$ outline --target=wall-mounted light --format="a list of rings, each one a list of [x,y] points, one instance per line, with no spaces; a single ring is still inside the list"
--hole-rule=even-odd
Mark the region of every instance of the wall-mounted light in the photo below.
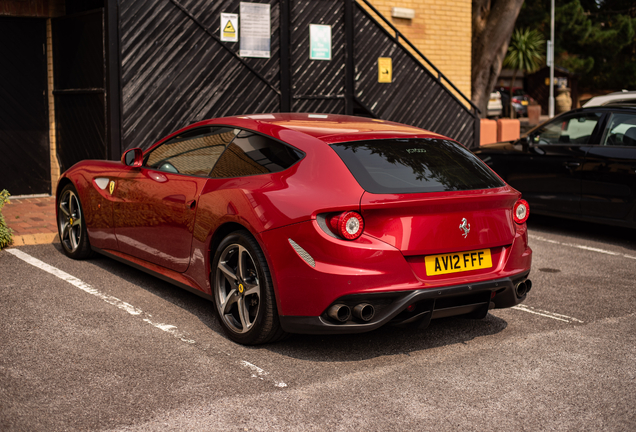
[[[392,7],[391,14],[392,18],[412,19],[415,17],[415,13],[414,9],[399,7]]]

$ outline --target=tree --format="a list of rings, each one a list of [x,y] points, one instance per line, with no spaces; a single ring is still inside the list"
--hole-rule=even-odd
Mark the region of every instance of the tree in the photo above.
[[[555,64],[578,75],[580,85],[593,92],[636,88],[636,3],[632,0],[570,0],[558,2],[555,12]],[[516,28],[529,27],[537,29],[548,39],[550,31],[550,0],[535,0],[523,4]]]
[[[513,91],[516,77],[519,70],[524,70],[528,72],[535,72],[542,65],[544,58],[543,52],[545,41],[540,33],[535,29],[515,29],[508,48],[506,56],[503,62],[503,66],[514,70],[510,87],[510,95],[509,99],[510,107],[510,115],[513,119],[515,111],[512,107]]]
[[[472,102],[480,109],[482,118],[487,115],[487,106],[490,94],[501,71],[503,60],[508,49],[508,44],[516,21],[524,0],[472,0],[472,67],[471,74]]]

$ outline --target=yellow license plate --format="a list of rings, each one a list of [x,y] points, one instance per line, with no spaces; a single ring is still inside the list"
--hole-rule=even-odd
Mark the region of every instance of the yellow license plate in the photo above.
[[[488,268],[492,267],[491,253],[488,248],[483,250],[476,250],[463,252],[425,256],[426,273],[430,276]]]
[[[522,102],[521,100],[521,104],[525,106],[526,105],[528,105],[528,101],[523,100]]]

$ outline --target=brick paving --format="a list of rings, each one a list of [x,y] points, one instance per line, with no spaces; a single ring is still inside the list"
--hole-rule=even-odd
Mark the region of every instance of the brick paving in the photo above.
[[[13,242],[12,246],[18,246],[59,242],[59,237],[57,234],[57,230],[55,210],[55,197],[51,196],[44,197],[24,198],[19,198],[9,197],[10,203],[5,205],[2,211],[5,221],[10,228],[13,229]]]

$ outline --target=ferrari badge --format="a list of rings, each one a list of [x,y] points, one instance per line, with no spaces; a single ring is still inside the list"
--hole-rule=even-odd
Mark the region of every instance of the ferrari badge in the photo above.
[[[459,227],[463,232],[464,239],[465,238],[466,238],[470,230],[470,225],[467,220],[466,218],[463,218]]]

